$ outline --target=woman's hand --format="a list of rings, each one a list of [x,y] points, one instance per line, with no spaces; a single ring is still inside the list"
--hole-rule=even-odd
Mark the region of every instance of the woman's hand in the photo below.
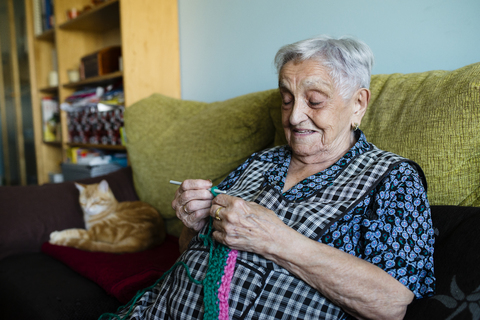
[[[236,197],[220,194],[212,202],[212,206],[210,210],[210,214],[214,219],[214,229],[213,236],[215,240],[233,249],[252,252],[268,257],[268,253],[274,251],[277,244],[276,238],[285,234],[290,229],[277,216],[274,212],[262,206],[252,202],[248,202]]]
[[[227,195],[219,195],[212,202],[210,214],[214,219],[218,216],[219,220],[214,220],[214,228],[213,237],[219,242],[233,249],[257,253],[285,268],[310,285],[349,313],[359,319],[402,319],[405,313],[406,307],[413,299],[413,293],[386,272],[370,263],[337,249],[310,239],[302,235],[282,222],[275,213],[257,204]]]
[[[212,182],[208,180],[198,180],[185,180],[176,191],[174,200],[172,202],[172,207],[175,211],[177,216],[188,229],[193,229],[196,233],[206,224],[212,202],[213,196],[209,189],[212,187]]]

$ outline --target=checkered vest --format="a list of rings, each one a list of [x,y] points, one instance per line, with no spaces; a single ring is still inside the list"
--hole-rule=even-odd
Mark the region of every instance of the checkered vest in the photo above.
[[[317,240],[329,226],[340,219],[368,195],[369,191],[376,187],[395,165],[408,160],[397,155],[380,150],[373,145],[369,150],[351,160],[349,164],[341,171],[332,183],[317,191],[312,196],[297,202],[290,202],[285,200],[280,191],[268,184],[262,188],[265,172],[276,164],[258,160],[262,153],[253,161],[228,191],[229,195],[240,197],[248,201],[253,201],[275,212],[284,223],[313,240]],[[239,251],[233,276],[231,282],[228,303],[229,319],[347,319],[352,318],[313,288],[282,267],[254,253]],[[159,298],[155,298],[155,319],[198,319],[204,312],[202,286],[194,284],[188,277],[185,267],[178,267],[164,282],[157,292]],[[209,249],[204,246],[202,241],[198,236],[193,239],[188,250],[182,254],[180,259],[186,262],[193,277],[198,280],[202,280],[208,267]],[[413,162],[422,176],[422,170]],[[205,233],[207,228],[200,232]]]

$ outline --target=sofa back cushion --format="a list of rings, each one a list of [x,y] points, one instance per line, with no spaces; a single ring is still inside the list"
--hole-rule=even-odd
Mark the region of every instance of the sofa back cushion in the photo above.
[[[432,71],[420,73],[404,74],[373,75],[371,84],[372,98],[361,126],[369,141],[381,149],[390,151],[415,161],[422,167],[427,178],[429,202],[433,205],[449,205],[480,206],[480,135],[478,129],[480,122],[480,62],[452,71]]]
[[[169,180],[182,181],[186,179],[211,179],[215,186],[253,153],[272,145],[275,133],[275,129],[269,114],[269,103],[273,90],[258,92],[234,98],[227,101],[208,103],[181,100],[155,94],[134,104],[126,109],[124,117],[127,140],[126,146],[133,171],[134,184],[140,199],[154,206],[165,219],[168,233],[179,236],[183,224],[177,219],[171,204],[178,186],[169,184]]]

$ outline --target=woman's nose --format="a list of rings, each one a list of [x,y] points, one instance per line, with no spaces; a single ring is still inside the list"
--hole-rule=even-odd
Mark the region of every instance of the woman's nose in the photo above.
[[[289,119],[291,125],[297,125],[307,120],[309,118],[306,114],[306,107],[302,101],[296,100],[291,111],[291,113]]]

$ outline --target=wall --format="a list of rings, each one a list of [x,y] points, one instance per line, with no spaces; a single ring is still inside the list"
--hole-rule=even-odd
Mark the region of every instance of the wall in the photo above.
[[[282,45],[320,34],[339,36],[346,34],[356,36],[370,45],[376,57],[376,64],[372,73],[417,72],[438,69],[451,70],[480,61],[480,43],[478,33],[480,29],[480,0],[470,0],[317,0],[179,0],[182,98],[209,102],[226,99],[250,92],[274,88],[277,80],[272,60],[276,52]]]

